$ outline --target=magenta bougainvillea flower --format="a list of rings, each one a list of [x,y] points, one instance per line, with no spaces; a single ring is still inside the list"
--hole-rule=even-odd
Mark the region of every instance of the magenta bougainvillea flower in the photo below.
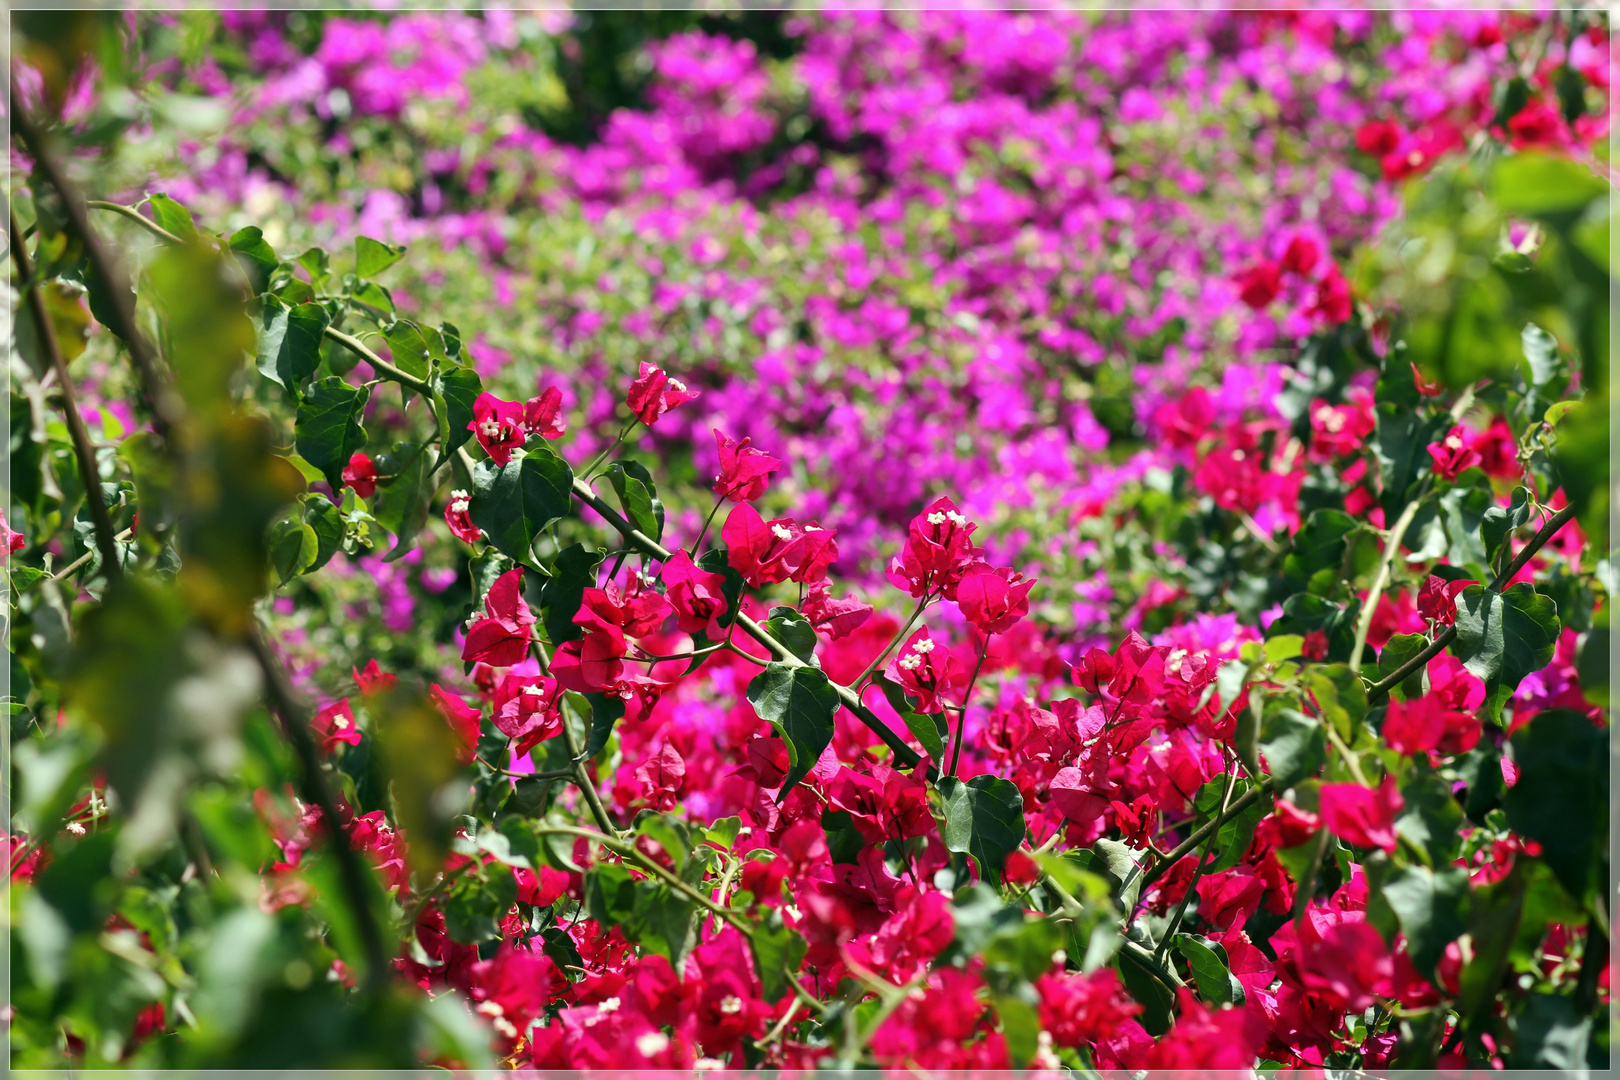
[[[524,418],[525,407],[522,403],[504,401],[485,391],[474,401],[473,418],[468,425],[482,448],[496,465],[504,467],[511,459],[513,451],[522,447],[527,439]]]
[[[372,459],[363,452],[356,451],[340,474],[344,486],[353,489],[358,496],[369,499],[374,495],[379,474]]]
[[[716,494],[733,502],[753,501],[765,491],[770,475],[783,466],[780,460],[753,447],[749,438],[736,441],[717,429],[713,431],[718,449],[721,469],[713,489]]]
[[[473,621],[462,650],[462,660],[471,663],[485,663],[495,667],[511,666],[527,657],[536,618],[522,596],[522,568],[516,568],[500,576],[491,588],[484,601],[485,615]]]
[[[629,390],[626,402],[635,419],[650,427],[668,411],[700,396],[699,392],[690,390],[682,381],[671,377],[655,365],[642,361],[640,371]]]

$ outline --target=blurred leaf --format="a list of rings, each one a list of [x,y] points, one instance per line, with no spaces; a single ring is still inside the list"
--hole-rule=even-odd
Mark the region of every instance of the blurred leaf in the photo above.
[[[278,267],[280,261],[270,244],[264,238],[262,230],[255,226],[248,226],[232,234],[227,245],[236,256],[248,279],[252,291],[255,295],[263,293],[268,287],[270,279]]]
[[[1394,912],[1406,937],[1413,965],[1426,977],[1435,982],[1437,967],[1448,945],[1465,931],[1469,884],[1467,870],[1447,865],[1437,872],[1421,866],[1394,867],[1384,880],[1380,891],[1384,900]]]
[[[1528,724],[1513,734],[1511,742],[1520,773],[1503,800],[1510,828],[1542,845],[1541,857],[1572,896],[1582,901],[1608,879],[1605,867],[1608,842],[1609,761],[1607,732],[1580,713],[1560,708],[1537,712]]]
[[[773,1003],[779,1000],[789,987],[786,973],[797,971],[807,950],[807,944],[798,932],[781,924],[780,916],[773,909],[772,916],[749,933],[749,942],[762,987],[762,995],[766,1001]]]
[[[152,213],[152,220],[165,230],[183,241],[194,241],[198,239],[198,233],[192,215],[186,208],[166,194],[161,192],[150,195],[147,201]]]
[[[359,235],[355,241],[356,263],[356,275],[363,279],[373,278],[398,262],[405,255],[406,247],[391,245]]]
[[[1262,726],[1261,749],[1274,781],[1274,791],[1284,791],[1316,772],[1326,762],[1326,736],[1321,724],[1294,709],[1281,709],[1267,717]]]

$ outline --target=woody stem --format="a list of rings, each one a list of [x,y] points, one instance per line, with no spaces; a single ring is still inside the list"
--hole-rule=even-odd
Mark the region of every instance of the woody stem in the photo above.
[[[970,703],[973,690],[986,658],[991,634],[986,634],[979,656],[963,696],[962,705],[953,742],[952,752],[946,776],[955,776],[958,765],[968,707]]]

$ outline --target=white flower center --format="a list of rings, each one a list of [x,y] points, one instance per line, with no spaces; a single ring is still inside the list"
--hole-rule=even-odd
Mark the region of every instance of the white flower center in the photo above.
[[[541,697],[545,691],[542,686],[530,684],[526,685],[521,688],[521,694],[528,696]]]
[[[772,533],[778,538],[783,541],[789,541],[793,538],[791,531],[782,525],[773,525],[771,528]]]
[[[805,532],[817,532],[824,531],[820,526],[812,525],[808,525],[804,527]]]
[[[1335,412],[1330,415],[1324,422],[1325,428],[1331,433],[1338,433],[1342,431],[1345,424],[1345,420],[1342,414]]]
[[[959,527],[965,526],[967,523],[966,517],[955,511],[946,511],[946,518]]]
[[[1458,436],[1452,435],[1446,439],[1444,445],[1448,448],[1454,450],[1458,450],[1462,448],[1462,441]]]
[[[928,515],[927,519],[928,523],[936,525],[943,524],[945,519],[944,514],[936,512]]]
[[[350,726],[349,720],[340,715],[335,717],[333,726],[337,730],[344,730]]]
[[[484,439],[489,440],[494,440],[501,437],[503,430],[503,426],[498,420],[490,419],[479,424],[479,432]]]
[[[651,1057],[661,1053],[668,1048],[670,1041],[667,1036],[659,1032],[648,1032],[636,1038],[636,1047],[642,1056]]]
[[[1240,462],[1246,459],[1246,453],[1241,449],[1235,449],[1232,455],[1234,461],[1238,461]]]
[[[914,671],[920,666],[921,662],[920,656],[912,655],[907,655],[900,658],[898,662],[898,666],[907,671]]]
[[[935,646],[934,640],[930,638],[926,638],[917,642],[913,647],[913,651],[918,654],[926,654],[932,652]]]
[[[672,389],[678,392],[686,392],[687,388],[683,382],[671,377],[668,381],[668,386]]]
[[[620,998],[616,996],[611,996],[601,1002],[598,1006],[599,1015],[614,1012],[620,1008],[622,1003]]]
[[[742,1010],[743,1006],[743,1001],[738,997],[734,995],[726,997],[722,1000],[719,1007],[721,1012],[728,1015],[736,1014]]]

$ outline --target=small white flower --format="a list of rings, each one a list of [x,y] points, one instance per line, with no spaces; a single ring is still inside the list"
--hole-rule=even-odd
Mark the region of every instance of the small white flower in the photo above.
[[[1462,441],[1457,435],[1449,435],[1444,442],[1444,445],[1451,450],[1458,450],[1462,448]]]
[[[936,512],[928,515],[927,519],[928,523],[936,525],[943,524],[945,520],[944,514]]]
[[[806,532],[817,532],[824,531],[820,526],[814,525],[806,525],[804,528]]]
[[[1243,461],[1246,457],[1246,453],[1241,449],[1234,449],[1232,456],[1234,461]]]
[[[487,440],[494,440],[500,438],[503,430],[503,425],[496,420],[492,419],[481,422],[479,426],[479,432],[482,437]]]
[[[907,671],[914,671],[920,666],[921,660],[919,656],[909,654],[901,657],[898,661],[898,666]]]
[[[741,1011],[743,1007],[743,1001],[734,994],[723,999],[719,1006],[721,1013],[728,1015],[732,1015]]]
[[[790,541],[792,538],[792,532],[784,526],[779,524],[771,526],[771,532],[779,539],[783,541]]]
[[[504,1015],[504,1008],[500,1003],[493,1001],[487,1000],[476,1005],[475,1011],[486,1016],[497,1017]]]
[[[694,1071],[709,1071],[726,1068],[725,1063],[715,1058],[704,1057],[696,1060],[693,1064]]]
[[[927,654],[932,652],[935,646],[934,640],[930,638],[925,638],[915,643],[913,647],[913,651],[918,654]]]
[[[73,836],[82,836],[86,834],[86,830],[83,824],[75,821],[67,823],[66,828]]]
[[[521,692],[524,695],[531,695],[537,697],[544,695],[544,687],[534,684],[529,684],[522,687]]]
[[[687,388],[683,382],[674,378],[668,378],[668,386],[678,392],[686,392]]]
[[[622,1003],[620,998],[616,996],[610,996],[598,1004],[598,1014],[605,1014],[617,1011],[621,1006]]]
[[[350,722],[345,718],[340,715],[334,717],[333,726],[335,730],[345,730],[350,726]]]
[[[1331,433],[1339,433],[1344,429],[1345,423],[1345,418],[1342,413],[1336,412],[1332,412],[1324,422],[1324,427]]]
[[[954,524],[959,527],[965,527],[968,521],[963,515],[953,510],[946,512],[946,517]]]
[[[670,1043],[669,1037],[659,1032],[647,1032],[637,1038],[635,1045],[640,1054],[645,1057],[652,1057],[661,1053],[667,1049]]]

